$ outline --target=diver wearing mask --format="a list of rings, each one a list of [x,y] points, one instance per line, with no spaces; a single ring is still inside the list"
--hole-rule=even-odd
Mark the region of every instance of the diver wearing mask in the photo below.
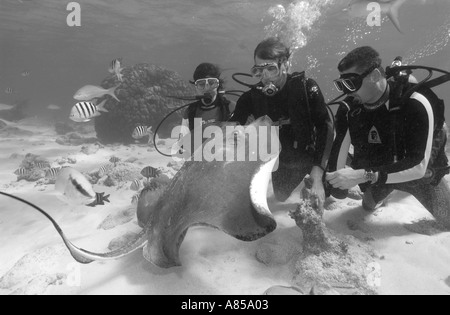
[[[269,116],[280,128],[280,141],[282,148],[279,167],[272,177],[275,195],[278,200],[283,202],[287,200],[295,189],[309,173],[313,183],[311,191],[313,205],[322,210],[325,199],[325,194],[323,178],[333,139],[333,126],[321,90],[315,81],[305,77],[304,72],[289,74],[291,51],[277,38],[269,38],[260,43],[255,50],[254,57],[255,64],[251,69],[252,76],[261,82],[242,95],[237,103],[235,112],[231,120],[244,125],[265,115]]]
[[[221,71],[218,66],[210,63],[201,63],[196,69],[193,76],[194,80],[190,82],[195,86],[197,99],[199,100],[190,104],[183,114],[182,126],[186,127],[181,130],[189,130],[192,135],[196,126],[194,122],[197,117],[202,120],[203,131],[206,127],[213,125],[219,125],[220,123],[228,120],[234,110],[235,103],[224,97],[219,91],[223,91],[223,81],[221,78]],[[188,134],[187,132],[180,134],[180,139]]]
[[[373,211],[381,207],[388,196],[396,189],[412,194],[440,223],[450,229],[450,189],[447,182],[443,177],[448,174],[448,159],[445,152],[445,147],[447,140],[447,131],[445,127],[444,104],[433,91],[427,88],[417,89],[413,94],[399,97],[396,91],[409,90],[411,86],[406,72],[400,72],[399,77],[394,80],[388,80],[379,53],[370,46],[357,48],[348,54],[338,65],[340,77],[334,81],[337,90],[347,95],[346,99],[342,101],[336,115],[336,136],[329,163],[329,169],[326,178],[333,188],[332,195],[337,198],[345,198],[348,194],[348,190],[359,185],[364,194],[362,204],[365,211]],[[350,145],[354,146],[354,151],[351,168],[345,166]],[[400,66],[399,59],[392,67]]]

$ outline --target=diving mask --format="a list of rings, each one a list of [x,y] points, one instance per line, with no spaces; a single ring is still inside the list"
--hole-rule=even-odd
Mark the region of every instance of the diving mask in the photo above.
[[[280,66],[279,64],[274,62],[275,63],[267,63],[259,65],[256,65],[251,68],[251,74],[256,78],[262,78],[264,73],[266,73],[266,77],[272,78],[278,76],[280,73]]]
[[[220,84],[220,80],[216,78],[204,78],[202,79],[196,80],[194,84],[196,88],[200,91],[204,91],[217,89],[218,88]]]
[[[360,75],[359,74],[351,73],[341,75],[340,79],[335,80],[334,83],[337,90],[342,93],[346,94],[350,94],[356,92],[361,89],[361,88],[363,84],[363,80],[369,75],[376,69],[379,67],[375,66],[373,67],[372,67],[367,71]]]

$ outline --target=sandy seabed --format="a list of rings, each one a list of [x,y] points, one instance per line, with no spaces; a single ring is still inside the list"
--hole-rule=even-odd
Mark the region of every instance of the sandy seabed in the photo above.
[[[302,286],[301,268],[307,268],[299,262],[299,257],[304,257],[301,232],[288,212],[294,210],[299,202],[299,190],[284,204],[276,202],[269,187],[269,206],[277,221],[278,228],[263,239],[248,243],[239,241],[220,231],[205,227],[195,227],[190,229],[180,249],[181,267],[162,269],[147,262],[140,251],[118,260],[81,265],[75,263],[51,223],[31,207],[0,195],[0,295],[15,294],[179,294],[184,295],[201,294],[260,295],[273,286]],[[351,256],[354,248],[364,249],[370,259],[359,266],[369,287],[379,294],[450,294],[450,233],[434,230],[429,222],[407,226],[413,222],[433,217],[412,197],[403,193],[394,193],[376,213],[369,214],[363,211],[360,199],[328,200],[324,219],[328,228],[348,241]],[[145,145],[107,145],[91,156],[81,152],[81,146],[66,146],[55,143],[57,136],[53,127],[35,119],[28,119],[16,124],[19,128],[32,132],[31,137],[9,135],[0,137],[0,190],[23,198],[46,210],[60,225],[68,237],[78,246],[93,252],[107,252],[110,241],[140,231],[130,198],[136,193],[130,190],[130,182],[111,187],[94,184],[94,191],[109,194],[111,203],[93,208],[82,206],[70,206],[59,200],[54,193],[54,186],[23,181],[17,182],[17,176],[13,174],[27,153],[38,155],[53,163],[64,157],[72,157],[77,163],[71,166],[82,172],[88,173],[106,164],[113,155],[125,160],[132,157],[138,158],[132,163],[138,166],[162,167],[168,176],[173,176],[177,170],[167,165],[171,161]],[[344,295],[343,288],[352,294],[365,292],[352,290],[352,285],[343,285],[346,274],[328,276],[330,288]],[[309,269],[325,273],[332,268],[319,259],[311,259]],[[358,265],[358,259],[349,256],[351,262]],[[305,283],[305,289],[312,284]]]

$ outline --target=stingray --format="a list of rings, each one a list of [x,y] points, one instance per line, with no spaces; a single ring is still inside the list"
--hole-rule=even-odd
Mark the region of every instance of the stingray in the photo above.
[[[137,207],[138,224],[143,228],[136,238],[123,247],[108,253],[93,253],[75,246],[69,240],[55,221],[43,211],[39,209],[54,225],[75,260],[84,264],[99,260],[118,259],[143,247],[143,256],[153,264],[162,268],[168,268],[181,265],[179,250],[189,228],[198,225],[207,226],[218,229],[241,241],[254,241],[263,237],[276,229],[276,222],[268,207],[266,194],[271,174],[277,162],[280,149],[278,144],[276,152],[269,152],[261,159],[260,146],[264,144],[264,139],[257,133],[259,146],[257,150],[250,149],[251,138],[246,131],[253,127],[269,130],[266,145],[272,141],[278,142],[278,133],[271,127],[273,123],[268,117],[261,117],[250,125],[237,131],[226,132],[227,125],[223,126],[223,147],[216,147],[216,155],[234,152],[239,143],[246,143],[245,160],[237,160],[237,154],[234,154],[234,159],[226,161],[187,161],[155,201],[155,191],[148,189],[143,189]]]

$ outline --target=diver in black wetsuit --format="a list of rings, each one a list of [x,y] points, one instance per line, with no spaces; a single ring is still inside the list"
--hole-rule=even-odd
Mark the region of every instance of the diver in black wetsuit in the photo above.
[[[223,89],[223,85],[224,81],[221,77],[221,70],[219,66],[209,63],[201,63],[195,70],[193,75],[194,81],[190,83],[195,85],[197,96],[205,96],[201,100],[191,103],[185,111],[183,115],[182,128],[179,145],[181,147],[182,138],[190,133],[190,136],[193,136],[195,126],[194,119],[201,119],[202,127],[203,131],[207,127],[213,125],[220,125],[220,123],[228,121],[236,106],[235,102],[229,100],[220,93]],[[196,149],[192,147],[189,152],[192,152]],[[191,141],[192,146],[195,141]],[[185,152],[184,154],[191,155]],[[189,148],[182,148],[185,150]]]
[[[446,226],[450,228],[450,190],[446,181],[441,179],[448,172],[439,172],[448,166],[448,160],[445,153],[445,145],[447,140],[443,114],[436,114],[434,103],[440,101],[431,90],[418,90],[403,101],[401,106],[396,103],[398,99],[394,97],[396,89],[394,82],[388,82],[378,53],[372,47],[362,47],[354,50],[345,57],[338,66],[341,76],[334,82],[339,91],[349,95],[340,105],[336,118],[336,127],[337,135],[333,147],[326,179],[334,188],[332,194],[337,197],[345,197],[345,191],[359,184],[364,193],[363,206],[369,212],[381,206],[386,197],[394,190],[406,191],[416,197],[435,218]],[[351,168],[344,168],[351,143],[354,147],[354,157]]]
[[[275,197],[280,201],[286,201],[308,173],[313,183],[311,193],[315,205],[322,209],[325,198],[323,178],[333,139],[333,126],[321,90],[315,81],[305,77],[304,72],[289,74],[290,57],[291,53],[289,48],[275,38],[269,38],[259,44],[254,53],[254,59],[255,65],[252,69],[252,75],[260,80],[260,84],[241,96],[237,103],[235,112],[231,120],[244,125],[260,117],[267,115],[280,126],[280,139],[282,150],[280,156],[280,164],[278,170],[272,175]]]

